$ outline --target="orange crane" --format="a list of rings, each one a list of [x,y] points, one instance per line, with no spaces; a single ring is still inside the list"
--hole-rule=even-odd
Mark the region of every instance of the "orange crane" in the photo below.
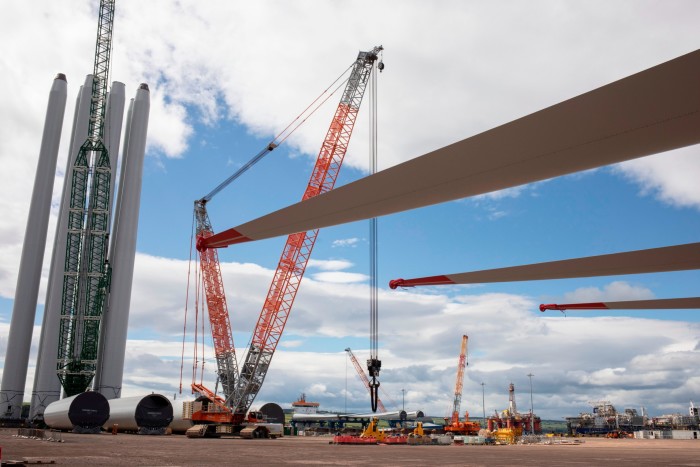
[[[356,370],[358,375],[362,381],[367,390],[371,393],[371,389],[369,380],[363,370],[355,356],[349,347],[345,349],[348,354]],[[384,405],[381,400],[377,397],[376,403],[378,412],[385,412],[387,411]]]
[[[244,423],[259,423],[257,413],[247,414],[265,379],[271,360],[282,334],[317,236],[319,229],[293,234],[288,237],[256,326],[242,369],[238,371],[219,265],[215,249],[233,244],[238,233],[233,229],[213,234],[205,208],[206,203],[214,194],[253,164],[249,163],[214,190],[211,194],[195,203],[195,215],[198,223],[196,245],[199,253],[218,367],[218,373],[224,392],[223,399],[200,384],[193,383],[192,388],[208,401],[192,414],[192,419],[211,425],[204,428],[198,426],[196,437],[222,432],[215,425],[231,425],[233,433],[242,429]],[[378,59],[383,47],[379,46],[359,54],[353,65],[343,94],[323,143],[302,201],[331,190],[334,186],[345,155],[364,94],[375,65],[381,70],[384,65]],[[250,162],[257,161],[278,145],[273,141]]]
[[[451,433],[456,434],[477,435],[481,427],[479,423],[469,421],[469,412],[465,411],[464,421],[459,421],[459,413],[461,402],[464,372],[467,365],[467,348],[468,336],[463,334],[462,338],[461,349],[457,370],[457,374],[453,404],[451,418],[448,425],[445,426],[445,431]],[[449,419],[445,418],[446,423]]]

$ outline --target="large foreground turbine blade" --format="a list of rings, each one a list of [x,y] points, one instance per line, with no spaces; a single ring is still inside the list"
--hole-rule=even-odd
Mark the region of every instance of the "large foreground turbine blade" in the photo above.
[[[429,153],[313,198],[287,207],[208,238],[204,247],[224,247],[231,244],[267,238],[365,219],[494,191],[662,152],[700,143],[700,49],[690,53],[480,134]]]
[[[605,302],[567,304],[540,304],[540,311],[553,310],[605,310],[609,309],[628,310],[663,309],[700,309],[700,297],[691,297],[687,298],[663,299],[628,301]]]
[[[437,285],[486,283],[590,277],[700,269],[700,242],[682,245],[572,259],[501,268],[445,275],[441,275],[410,279],[396,279],[389,282],[390,288]]]

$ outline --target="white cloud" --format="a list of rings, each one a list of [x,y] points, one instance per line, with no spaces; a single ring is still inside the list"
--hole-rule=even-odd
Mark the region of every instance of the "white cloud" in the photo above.
[[[623,281],[614,281],[602,288],[594,287],[586,287],[577,289],[564,295],[564,300],[568,303],[604,302],[613,301],[638,300],[645,300],[654,298],[653,292],[647,288],[633,285]]]
[[[642,194],[654,196],[663,202],[678,207],[690,207],[700,210],[700,183],[698,183],[698,175],[700,171],[700,146],[697,145],[670,153],[660,154],[623,163],[616,166],[616,170],[640,185]]]
[[[352,267],[353,263],[349,261],[345,260],[325,260],[309,259],[307,267],[310,268],[317,268],[323,271],[338,271]]]
[[[529,189],[528,188],[535,185],[522,185],[484,194],[473,197],[473,199],[477,202],[482,199],[498,200],[508,198],[516,198],[520,196],[523,192]]]
[[[364,274],[358,273],[354,273],[335,271],[330,272],[325,272],[312,274],[312,278],[320,282],[341,283],[351,283],[364,282],[368,280],[368,276]]]
[[[342,239],[334,240],[332,244],[333,247],[356,247],[360,239],[355,237],[354,238]]]

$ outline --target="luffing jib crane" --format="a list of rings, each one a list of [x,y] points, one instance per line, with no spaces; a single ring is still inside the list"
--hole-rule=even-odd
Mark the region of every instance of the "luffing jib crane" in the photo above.
[[[88,137],[82,145],[74,162],[71,183],[71,194],[68,218],[68,228],[60,323],[57,374],[67,396],[71,396],[85,391],[90,385],[96,371],[99,335],[102,315],[110,280],[110,267],[107,259],[111,199],[111,162],[103,138],[115,4],[115,0],[100,0],[99,16],[90,110]]]
[[[213,249],[229,246],[237,236],[235,230],[231,229],[214,235],[204,206],[208,200],[206,197],[195,203],[197,226],[197,237],[196,244],[202,266],[202,272],[217,355],[218,372],[224,393],[222,399],[201,385],[193,383],[193,389],[210,400],[212,404],[193,415],[192,419],[208,423],[225,423],[240,427],[244,422],[248,411],[261,388],[277,345],[281,337],[307,264],[318,234],[318,230],[293,234],[288,237],[256,326],[242,367],[238,373],[219,266],[218,258]],[[306,200],[333,189],[346,152],[363,97],[373,68],[383,48],[379,46],[367,52],[360,52],[351,70],[349,78],[320,151],[309,182],[301,200]],[[275,149],[272,143],[255,158]],[[229,180],[215,189],[209,198],[230,182]],[[249,422],[257,420],[254,415],[247,418]]]

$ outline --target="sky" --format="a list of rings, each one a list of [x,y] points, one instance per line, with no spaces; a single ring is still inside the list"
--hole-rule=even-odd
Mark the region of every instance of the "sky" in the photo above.
[[[192,371],[194,306],[190,303],[183,347],[193,204],[256,154],[354,61],[358,52],[383,44],[385,69],[378,77],[378,165],[380,170],[481,132],[697,49],[700,3],[693,1],[418,1],[151,1],[119,0],[116,7],[111,79],[123,82],[129,99],[143,81],[151,88],[151,104],[124,379],[123,396],[155,392],[189,398]],[[460,272],[696,242],[700,232],[700,146],[693,147],[378,219],[380,382],[385,406],[446,416],[451,409],[462,334],[470,336],[461,408],[476,416],[507,408],[509,382],[514,382],[520,411],[530,409],[530,382],[535,413],[548,420],[590,411],[589,401],[608,400],[620,409],[646,407],[651,415],[686,412],[690,401],[700,402],[700,310],[539,313],[538,304],[697,296],[700,273],[693,271],[596,278],[389,290],[388,280]],[[31,393],[51,249],[66,162],[72,111],[79,85],[92,72],[98,1],[31,2],[6,0],[0,20],[0,135],[0,353],[4,357],[48,93],[57,72],[68,77],[68,96],[25,397]],[[350,346],[361,362],[369,356],[369,227],[366,220],[322,230],[264,385],[253,407],[274,401],[287,408],[302,393],[328,410],[369,411],[369,397],[343,350]],[[229,228],[300,200],[338,99],[337,94],[282,145],[207,205],[215,231]],[[222,249],[219,254],[239,359],[244,355],[285,240],[278,238]],[[337,185],[368,175],[369,105],[365,99]],[[210,342],[205,342],[204,382],[213,387],[215,363]]]

